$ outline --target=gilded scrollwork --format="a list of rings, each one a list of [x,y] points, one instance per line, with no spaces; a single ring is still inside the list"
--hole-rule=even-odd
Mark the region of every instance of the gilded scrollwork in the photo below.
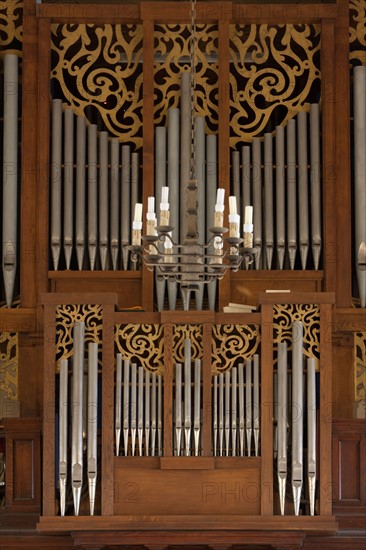
[[[319,306],[315,304],[287,304],[283,305],[274,305],[273,328],[273,341],[274,345],[280,342],[286,342],[289,350],[292,350],[292,323],[295,321],[301,321],[303,324],[303,344],[304,354],[308,357],[314,357],[319,359],[320,355],[319,341],[320,329],[320,313]]]
[[[67,359],[73,356],[73,327],[76,322],[85,322],[85,344],[91,342],[101,344],[102,340],[102,311],[103,309],[101,305],[81,305],[69,304],[67,305],[61,305],[56,308],[56,361],[58,362],[60,358]]]
[[[136,361],[139,366],[143,366],[148,370],[157,374],[163,374],[164,370],[164,348],[163,325],[153,324],[131,324],[121,325],[117,324],[115,327],[115,347],[116,353],[121,353],[123,358],[132,361]]]
[[[354,342],[355,364],[355,402],[366,399],[366,332],[354,333]]]
[[[23,21],[23,0],[2,0],[0,7],[0,52],[15,53],[21,55],[22,47]]]
[[[0,380],[1,394],[3,398],[13,401],[17,400],[18,394],[18,333],[0,332]]]
[[[134,24],[115,25],[73,24],[53,24],[52,28],[52,65],[51,74],[53,94],[70,105],[78,116],[84,116],[91,122],[102,119],[104,125],[101,129],[107,130],[111,135],[119,137],[121,141],[133,143],[137,150],[142,144],[142,26]]]
[[[178,325],[174,325],[173,330],[173,360],[177,363],[184,363],[184,347],[186,338],[191,340],[191,359],[201,359],[203,354],[202,344],[203,334],[203,326],[198,324],[197,325],[185,324],[180,324]]]
[[[259,353],[260,345],[260,335],[259,326],[255,325],[243,325],[222,324],[213,326],[212,343],[212,374],[218,374],[230,369],[239,363],[251,358],[254,354]]]
[[[254,137],[260,137],[264,132],[273,131],[276,125],[283,124],[298,112],[308,109],[311,102],[318,101],[317,91],[320,86],[320,25],[279,25],[275,27],[271,25],[230,25],[230,47],[231,57],[230,90],[231,128],[230,144],[233,149],[240,142],[251,142]]]
[[[363,64],[361,65],[366,65],[366,27],[365,23],[366,17],[366,0],[350,0],[349,4],[350,22],[349,28],[350,40],[350,61],[352,65]]]
[[[188,25],[170,24],[168,25],[156,25],[154,30],[155,48],[154,80],[155,84],[155,124],[163,126],[166,122],[168,108],[179,107],[180,89],[180,76],[182,72],[190,70],[190,54],[189,50],[190,34],[190,29]],[[206,117],[206,123],[210,132],[217,132],[218,118],[218,31],[217,25],[209,25],[197,24],[196,29],[197,46],[196,51],[195,81],[196,87],[196,109],[197,115]]]

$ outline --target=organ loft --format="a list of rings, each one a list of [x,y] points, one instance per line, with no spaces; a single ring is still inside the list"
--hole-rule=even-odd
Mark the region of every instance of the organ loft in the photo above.
[[[93,1],[3,0],[0,7],[1,157],[0,412],[0,515],[2,548],[93,549],[329,549],[364,548],[366,541],[366,421],[366,24],[366,0],[305,2],[187,1]]]

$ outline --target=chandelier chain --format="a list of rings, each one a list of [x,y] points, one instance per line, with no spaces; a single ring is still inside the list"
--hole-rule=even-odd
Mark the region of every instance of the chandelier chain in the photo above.
[[[197,0],[191,0],[190,3],[190,45],[190,58],[191,82],[190,91],[191,113],[191,153],[190,158],[191,162],[190,171],[190,177],[192,180],[196,179],[196,138],[195,123],[196,113],[195,109],[196,97],[196,50],[197,46],[196,31],[196,4]]]

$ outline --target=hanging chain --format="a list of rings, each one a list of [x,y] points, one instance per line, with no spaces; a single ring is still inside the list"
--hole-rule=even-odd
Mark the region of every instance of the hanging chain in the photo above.
[[[190,41],[191,85],[190,88],[191,114],[191,154],[190,159],[191,163],[190,168],[190,178],[195,181],[196,177],[196,142],[195,119],[196,85],[196,49],[197,45],[196,38],[196,4],[197,0],[191,0],[190,5],[191,30]]]

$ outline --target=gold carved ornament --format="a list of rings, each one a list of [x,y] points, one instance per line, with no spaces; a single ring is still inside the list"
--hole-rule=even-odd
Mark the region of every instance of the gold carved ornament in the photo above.
[[[356,64],[366,65],[366,0],[350,0],[349,5],[349,16],[350,14],[349,27],[350,55],[350,61],[352,65],[358,65]]]
[[[59,369],[59,359],[68,359],[72,357],[73,353],[73,327],[76,322],[85,322],[85,338],[84,340],[86,345],[90,342],[99,344],[99,354],[101,354],[102,332],[102,315],[103,309],[101,305],[80,305],[70,304],[57,306],[56,311],[56,368]],[[101,365],[101,356],[98,361]]]
[[[157,126],[166,124],[168,108],[179,108],[181,72],[190,71],[190,30],[188,25],[171,24],[169,25],[156,25],[154,31],[155,44],[154,83],[155,96],[154,101],[154,121]],[[218,31],[217,25],[211,25],[197,24],[195,33],[197,40],[196,56],[197,62],[195,71],[196,93],[196,112],[197,116],[205,117],[208,130],[213,133],[217,133],[218,119]]]
[[[19,0],[2,0],[0,7],[0,51],[6,53],[15,53],[21,56],[22,50],[23,20],[23,2]]]
[[[306,357],[310,357],[319,360],[320,356],[320,349],[319,345],[320,337],[320,313],[319,306],[315,304],[288,304],[284,305],[275,305],[273,319],[273,342],[275,347],[280,342],[286,342],[288,351],[292,349],[292,323],[295,321],[301,321],[303,324],[303,352]]]
[[[71,107],[76,115],[88,117],[92,114],[94,118],[101,117],[106,130],[113,136],[118,136],[121,141],[133,143],[138,150],[142,145],[142,26],[133,24],[126,25],[62,24],[55,24],[51,26],[52,38],[52,61],[51,78],[54,82],[54,88],[61,88],[62,98]]]
[[[133,362],[136,362],[138,366],[142,366],[146,369],[159,375],[164,373],[164,350],[163,325],[155,324],[131,324],[121,325],[117,324],[115,327],[115,353],[122,353],[122,360],[127,359]]]
[[[203,352],[202,348],[203,330],[203,326],[198,324],[197,325],[185,324],[173,325],[173,361],[176,363],[184,363],[184,353],[185,339],[191,339],[191,360],[202,359]]]
[[[298,112],[308,110],[312,99],[311,95],[315,85],[320,87],[320,69],[319,65],[320,41],[320,25],[279,25],[275,27],[270,25],[230,25],[230,50],[231,58],[230,81],[230,113],[231,127],[230,146],[235,149],[239,142],[251,142],[253,138],[262,136],[275,115],[277,125],[284,124]]]
[[[355,377],[355,401],[361,401],[366,399],[366,332],[360,333],[355,333],[354,336]]]
[[[260,335],[259,326],[255,325],[244,325],[222,324],[213,326],[212,341],[212,374],[214,375],[231,369],[240,363],[252,358],[254,354],[259,353],[260,347]]]
[[[18,333],[2,332],[0,334],[0,394],[7,399],[16,401],[18,397]]]

